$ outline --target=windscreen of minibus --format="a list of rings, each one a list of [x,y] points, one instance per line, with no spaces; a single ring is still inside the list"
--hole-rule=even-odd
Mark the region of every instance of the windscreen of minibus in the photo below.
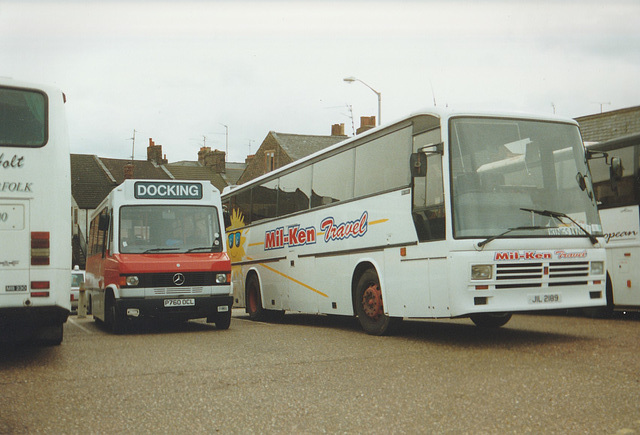
[[[223,248],[217,208],[212,206],[178,205],[132,205],[120,207],[119,236],[119,252],[124,253],[174,253],[221,252]]]
[[[585,236],[578,224],[595,236],[602,235],[591,179],[586,163],[584,149],[577,126],[572,124],[531,120],[483,118],[453,118],[450,123],[450,139],[451,173],[454,236],[458,238],[490,237],[511,230],[506,237]],[[558,214],[564,214],[572,219],[558,218]],[[512,229],[526,227],[523,231]]]
[[[46,118],[47,108],[47,100],[45,95],[38,91],[5,87],[0,87],[0,146],[35,147],[43,146],[47,140]]]

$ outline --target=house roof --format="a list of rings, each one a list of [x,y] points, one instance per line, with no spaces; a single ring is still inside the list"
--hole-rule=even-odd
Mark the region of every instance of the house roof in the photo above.
[[[100,203],[118,183],[105,172],[97,156],[93,155],[79,154],[70,154],[71,170],[71,184],[72,194],[79,208],[84,209],[95,209]]]
[[[225,166],[226,170],[225,174],[221,174],[229,186],[230,185],[235,185],[247,166],[246,163],[238,162],[227,162]]]
[[[600,142],[638,132],[640,132],[640,106],[636,106],[627,108],[596,114],[576,118],[574,119],[579,123],[584,142]]]
[[[347,136],[329,136],[307,135],[280,133],[272,131],[270,133],[278,142],[282,148],[288,155],[294,161],[307,156],[325,148],[347,139]]]
[[[186,162],[181,162],[177,163],[173,163],[164,165],[168,171],[172,174],[175,179],[182,180],[209,180],[218,190],[222,191],[227,185],[227,183],[219,173],[214,172],[211,167],[202,166],[196,163],[195,165],[187,164],[182,164]]]
[[[110,192],[115,187],[124,181],[124,166],[132,161],[127,159],[117,159],[101,158],[95,155],[71,154],[72,194],[80,209],[95,209]],[[196,162],[179,162],[160,166],[148,161],[134,160],[134,179],[167,179],[190,180],[208,180],[221,191],[228,185],[221,175],[213,171],[212,167],[204,167]]]
[[[134,173],[133,177],[137,179],[171,179],[171,176],[159,166],[149,161],[143,160],[134,160]],[[101,161],[119,185],[125,180],[124,175],[124,167],[133,161],[128,159],[118,159],[100,158]]]

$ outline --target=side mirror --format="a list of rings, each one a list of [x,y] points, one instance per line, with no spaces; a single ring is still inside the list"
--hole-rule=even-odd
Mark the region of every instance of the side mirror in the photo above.
[[[586,188],[586,182],[584,177],[579,171],[576,175],[576,180],[581,190],[584,191]]]
[[[612,157],[611,159],[610,172],[610,177],[612,182],[621,180],[623,175],[623,169],[622,162],[620,158],[621,157]]]
[[[231,226],[231,220],[230,213],[225,207],[223,210],[223,216],[225,230]]]
[[[109,220],[109,215],[105,214],[103,214],[99,216],[98,229],[100,231],[107,231],[109,227],[110,219]]]
[[[420,177],[425,177],[427,173],[427,158],[426,154],[422,153],[412,153],[410,157],[410,168],[411,174],[413,178]]]

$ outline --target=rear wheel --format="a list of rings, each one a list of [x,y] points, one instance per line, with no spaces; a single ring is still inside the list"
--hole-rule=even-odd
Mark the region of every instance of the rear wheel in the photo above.
[[[484,313],[482,314],[475,314],[470,316],[471,320],[479,327],[488,328],[498,328],[504,325],[511,319],[512,315],[511,313]]]
[[[355,290],[355,310],[359,321],[363,329],[367,334],[376,335],[384,335],[392,332],[400,323],[402,319],[388,316],[384,313],[381,289],[377,273],[372,268],[365,271],[358,281]]]
[[[63,340],[63,324],[64,323],[60,322],[55,324],[43,326],[37,331],[36,340],[37,343],[44,346],[55,346],[60,345]]]
[[[266,312],[262,305],[260,286],[258,279],[256,275],[251,275],[247,281],[246,288],[246,310],[252,320],[256,320],[258,321],[265,320],[266,316]]]

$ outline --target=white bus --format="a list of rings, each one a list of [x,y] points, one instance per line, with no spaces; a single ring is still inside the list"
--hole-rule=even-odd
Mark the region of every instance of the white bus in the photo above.
[[[287,310],[357,316],[365,332],[384,335],[403,318],[441,318],[470,317],[477,325],[498,327],[506,323],[514,312],[604,305],[605,274],[602,232],[578,125],[573,120],[550,117],[453,112],[434,109],[421,112],[347,140],[238,187],[223,195],[223,204],[230,213],[230,224],[227,229],[236,304],[245,307],[251,318],[279,315]]]
[[[125,331],[129,319],[146,317],[185,320],[205,317],[219,329],[229,329],[233,302],[230,275],[231,266],[224,241],[223,217],[219,191],[207,181],[143,180],[126,180],[109,194],[92,215],[90,226],[85,283],[90,298],[89,306],[94,318],[104,322],[113,333],[121,333]]]
[[[602,310],[596,310],[595,314],[610,314],[613,310],[628,311],[640,311],[640,268],[638,267],[640,255],[640,133],[639,133],[600,143],[587,144],[591,159],[589,160],[605,238],[607,255],[607,307]]]
[[[71,234],[70,216],[71,204],[70,162],[68,137],[64,106],[65,98],[61,90],[0,78],[0,337],[9,341],[33,339],[48,345],[61,344],[63,337],[63,328],[70,311]]]

